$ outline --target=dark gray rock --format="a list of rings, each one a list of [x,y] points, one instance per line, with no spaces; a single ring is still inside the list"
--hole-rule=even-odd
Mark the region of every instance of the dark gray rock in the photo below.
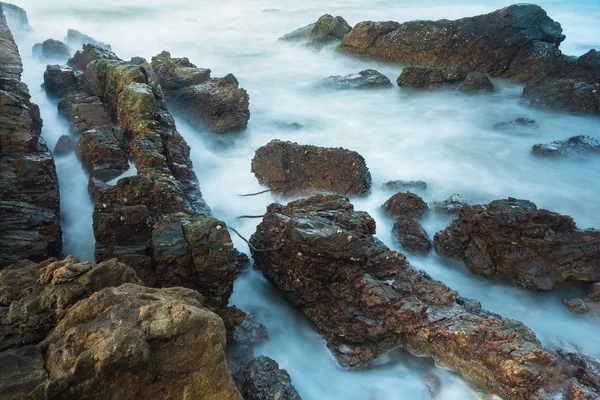
[[[280,369],[278,363],[268,357],[260,356],[252,361],[238,372],[236,379],[240,392],[244,399],[249,400],[302,400],[292,383],[289,375],[286,370]]]
[[[331,76],[320,81],[317,85],[320,87],[339,90],[346,89],[362,89],[385,88],[393,87],[390,80],[385,76],[377,71],[372,69],[364,70],[356,74],[352,74],[344,76]]]
[[[396,191],[424,190],[428,189],[427,188],[427,183],[423,181],[412,181],[397,180],[393,181],[389,181],[383,184],[383,188]]]
[[[77,93],[79,91],[78,80],[75,73],[72,69],[58,65],[48,65],[44,74],[44,82],[43,87],[48,95],[52,97],[61,98]]]
[[[432,248],[432,243],[428,235],[419,222],[413,218],[403,218],[394,224],[392,232],[394,237],[404,249],[409,252],[423,255],[428,253]]]
[[[440,202],[433,202],[433,210],[439,214],[448,215],[457,215],[463,207],[469,205],[467,201],[462,197],[458,194],[454,194],[445,200]]]
[[[45,61],[49,60],[60,61],[66,61],[71,55],[71,51],[65,44],[58,40],[48,39],[41,44],[39,59]]]
[[[584,135],[575,136],[563,141],[556,141],[546,144],[538,144],[534,145],[532,151],[534,155],[545,157],[557,157],[595,155],[600,154],[600,142],[594,138]]]
[[[534,120],[524,117],[519,117],[512,121],[505,121],[494,124],[492,128],[495,130],[509,131],[521,129],[538,129],[539,125]]]
[[[54,148],[54,154],[57,155],[64,155],[68,154],[72,152],[74,148],[73,142],[70,136],[66,135],[62,135],[58,140]]]
[[[600,114],[600,83],[594,83],[590,84],[574,79],[556,79],[550,78],[539,81],[532,82],[525,87],[523,91],[523,99],[532,106],[562,111],[578,113],[593,114]]]
[[[492,92],[494,89],[494,85],[485,73],[479,72],[473,72],[468,74],[464,81],[462,81],[458,88],[459,91],[464,92],[470,93],[485,92]]]
[[[426,214],[429,210],[426,202],[419,196],[410,192],[399,192],[386,201],[382,206],[384,213],[389,217],[394,219],[411,218],[420,218]]]
[[[465,80],[468,74],[466,70],[460,69],[456,67],[416,67],[407,67],[403,69],[397,80],[398,86],[406,88],[433,89],[453,87],[457,84]]]
[[[83,45],[88,44],[92,44],[110,51],[112,50],[110,45],[96,40],[89,36],[77,30],[72,29],[68,29],[66,37],[64,39],[65,43],[72,48],[77,49],[81,49]]]

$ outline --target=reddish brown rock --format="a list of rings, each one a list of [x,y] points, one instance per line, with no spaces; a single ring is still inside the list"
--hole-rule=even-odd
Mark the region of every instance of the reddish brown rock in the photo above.
[[[461,297],[454,291],[408,264],[403,256],[389,249],[375,237],[375,222],[367,213],[355,211],[344,197],[319,195],[285,205],[272,204],[250,241],[255,262],[269,280],[282,291],[289,300],[300,308],[323,333],[333,354],[342,365],[354,367],[363,365],[396,346],[401,346],[418,355],[434,357],[439,364],[457,371],[480,385],[487,391],[507,399],[553,398],[567,392],[569,387],[575,387],[593,397],[599,393],[599,384],[584,379],[585,366],[576,373],[573,363],[544,348],[531,330],[520,323],[483,310],[478,302]]]
[[[591,286],[586,297],[582,298],[575,298],[566,300],[565,304],[573,313],[583,315],[594,318],[600,319],[600,283],[596,283]]]
[[[429,210],[426,202],[419,196],[410,192],[401,192],[396,194],[386,201],[382,206],[384,213],[389,217],[394,219],[409,218],[420,218],[426,214]]]
[[[587,83],[574,79],[549,79],[551,78],[530,83],[523,89],[523,99],[528,103],[534,106],[544,108],[577,113],[594,114],[600,114],[600,83]]]
[[[526,200],[509,199],[497,200],[485,206],[471,206],[462,208],[457,219],[451,226],[435,235],[434,243],[436,250],[440,255],[464,261],[469,269],[476,273],[487,276],[502,275],[519,285],[536,290],[550,290],[559,282],[600,282],[600,230],[579,230],[571,217],[537,208],[535,204]]]
[[[438,68],[414,66],[404,68],[397,80],[398,86],[408,88],[431,89],[450,87],[464,81],[468,74],[467,70],[463,70],[456,67],[444,67]]]
[[[104,126],[97,129],[88,130],[82,134],[77,143],[76,150],[78,156],[89,173],[91,179],[97,179],[104,182],[109,181],[119,176],[130,168],[127,156],[115,134],[116,129],[109,126]]]
[[[432,243],[428,235],[419,222],[413,218],[403,218],[394,224],[392,232],[394,237],[400,244],[403,248],[409,252],[415,253],[423,255],[428,253],[432,247]]]
[[[80,134],[88,130],[100,128],[104,126],[111,126],[112,124],[110,113],[107,106],[101,102],[99,98],[95,96],[90,96],[84,93],[80,93],[75,95],[63,98],[58,104],[59,113],[68,121],[71,127],[71,132],[75,134]]]
[[[252,161],[252,171],[260,183],[266,185],[275,192],[284,195],[288,195],[323,191],[351,195],[364,195],[369,192],[371,185],[371,176],[365,162],[364,158],[356,152],[340,148],[326,148],[274,140],[257,150]]]

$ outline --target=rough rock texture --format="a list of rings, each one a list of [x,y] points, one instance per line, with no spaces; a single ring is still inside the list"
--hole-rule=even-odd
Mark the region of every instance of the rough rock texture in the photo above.
[[[596,283],[591,286],[586,297],[582,298],[578,298],[570,299],[565,301],[565,305],[574,313],[588,316],[593,318],[600,319],[600,283]]]
[[[490,80],[484,73],[478,72],[473,72],[468,74],[464,81],[462,81],[458,88],[459,91],[464,92],[470,93],[483,92],[492,92],[494,89],[493,83]]]
[[[158,55],[152,58],[152,66],[156,73],[170,102],[179,109],[194,122],[198,122],[214,132],[220,133],[238,131],[246,128],[250,116],[249,105],[249,96],[244,88],[239,88],[239,83],[233,75],[229,74],[223,78],[210,78],[210,70],[198,68],[186,58],[172,58],[168,52],[164,51]]]
[[[119,399],[167,399],[242,400],[228,372],[224,354],[225,342],[225,329],[221,318],[204,308],[201,295],[192,290],[181,288],[154,289],[126,283],[117,288],[106,288],[79,302],[66,313],[58,325],[43,342],[48,380],[34,391],[34,396],[56,399],[78,399],[94,397],[100,392],[104,398]]]
[[[285,369],[279,369],[278,363],[266,356],[260,356],[253,360],[247,365],[240,370],[236,376],[236,380],[241,394],[245,400],[302,400],[292,383],[289,375]]]
[[[91,96],[84,93],[74,95],[63,98],[58,104],[59,113],[70,123],[72,133],[76,134],[80,134],[86,131],[112,125],[109,107],[101,101],[97,96]]]
[[[598,395],[599,384],[580,378],[585,368],[575,374],[571,363],[542,347],[532,331],[520,323],[483,310],[478,302],[463,298],[440,282],[435,281],[426,274],[411,267],[401,255],[389,249],[375,237],[375,222],[367,213],[354,211],[353,207],[343,196],[318,196],[290,203],[286,206],[271,204],[251,240],[254,259],[267,278],[283,291],[287,298],[301,309],[325,335],[331,351],[343,366],[360,366],[400,344],[415,354],[434,357],[440,364],[457,371],[481,385],[486,391],[508,399],[548,399],[572,388],[587,392],[591,398]]]
[[[376,22],[368,21],[359,23],[345,36],[340,49],[346,52],[370,56],[383,60],[409,65],[436,67],[456,66],[469,71],[482,71],[494,77],[505,77],[524,81],[557,74],[570,62],[559,52],[558,45],[565,39],[560,24],[549,18],[544,10],[537,5],[527,4],[517,4],[488,14],[456,20],[422,21],[412,21],[401,24],[396,22]]]
[[[474,272],[484,275],[501,275],[524,287],[537,290],[550,290],[557,282],[600,282],[600,231],[578,229],[571,217],[537,208],[535,204],[526,200],[509,199],[503,200],[496,200],[485,206],[462,207],[458,218],[451,226],[435,235],[434,243],[437,251],[440,255],[466,261],[466,265]]]
[[[88,44],[92,44],[110,51],[111,47],[110,45],[96,40],[89,36],[77,30],[72,29],[68,29],[66,37],[64,38],[64,42],[68,45],[75,49],[81,49],[83,45]]]
[[[462,208],[469,205],[467,201],[462,197],[458,194],[454,194],[447,199],[443,201],[437,202],[433,202],[432,207],[434,211],[440,214],[447,215],[458,215],[458,214]]]
[[[427,233],[416,219],[412,218],[403,218],[394,224],[392,232],[394,237],[400,244],[403,248],[409,252],[420,254],[426,254],[432,249],[432,243]]]
[[[25,260],[7,267],[0,271],[0,351],[41,342],[72,305],[104,287],[118,286],[124,283],[135,283],[139,281],[133,270],[115,260],[110,260],[94,266],[89,262],[81,262],[72,255],[63,260],[49,259],[38,264]]]
[[[318,86],[330,89],[335,89],[339,90],[346,89],[360,89],[383,88],[387,88],[392,87],[390,80],[385,76],[377,71],[372,69],[367,69],[355,74],[343,76],[331,76],[322,80],[318,84]]]
[[[396,219],[407,218],[420,218],[428,212],[429,208],[423,199],[419,196],[410,192],[401,192],[394,195],[383,204],[382,208],[384,212],[388,217]]]
[[[16,32],[22,31],[27,32],[31,31],[32,29],[29,23],[26,11],[22,8],[10,3],[0,2],[2,10],[1,11],[4,15],[6,19],[7,23],[10,28]]]
[[[355,152],[341,148],[326,148],[274,140],[257,150],[252,161],[252,171],[260,182],[279,194],[288,195],[300,193],[323,191],[351,195],[365,195],[371,188],[371,176],[365,162],[364,158]]]
[[[549,157],[572,156],[577,155],[581,156],[586,155],[595,155],[600,154],[600,142],[592,137],[584,135],[575,136],[563,141],[557,141],[546,144],[537,144],[533,146],[532,151],[534,155],[538,156]]]
[[[538,129],[539,125],[533,120],[529,118],[523,117],[519,117],[512,121],[505,121],[494,124],[492,128],[495,130],[508,131],[527,128],[528,129]]]
[[[395,180],[393,181],[389,181],[383,184],[383,188],[396,191],[420,190],[427,190],[427,183],[423,181],[413,181]]]
[[[436,68],[415,66],[417,67],[407,67],[403,69],[397,80],[398,86],[408,88],[431,89],[450,87],[464,81],[468,74],[468,71],[453,67],[446,67]]]
[[[226,353],[230,371],[234,379],[240,370],[255,358],[254,353],[254,346],[269,341],[269,336],[266,327],[254,320],[254,314],[249,313],[243,322],[235,327],[232,334],[231,340],[228,340],[228,345]]]
[[[58,65],[48,65],[44,74],[44,82],[43,86],[47,94],[53,97],[61,98],[76,93],[78,90],[78,80],[76,75],[72,69]]]
[[[91,129],[84,132],[77,142],[76,148],[77,154],[85,168],[88,170],[91,179],[97,179],[103,182],[106,182],[118,177],[130,168],[129,162],[126,153],[117,137],[116,133],[117,129],[106,125],[96,129]]]
[[[64,155],[68,154],[72,152],[74,147],[73,142],[70,136],[66,135],[62,135],[58,140],[54,148],[54,154],[57,155]]]
[[[31,102],[27,86],[20,82],[22,63],[14,41],[3,14],[0,13],[0,184],[2,189],[0,193],[0,268],[23,259],[39,261],[55,256],[60,256],[62,252],[62,233],[60,223],[59,194],[57,178],[54,161],[44,140],[40,137],[42,124],[38,106]]]
[[[4,400],[24,400],[32,398],[29,395],[33,390],[47,379],[47,374],[44,368],[44,358],[40,347],[36,345],[30,345],[15,349],[11,349],[0,353],[0,397]]]
[[[333,17],[327,13],[319,18],[317,22],[298,29],[281,37],[279,41],[298,42],[304,42],[308,47],[321,48],[326,45],[333,43],[340,43],[344,36],[352,30],[352,27],[340,16]]]
[[[545,79],[530,83],[523,89],[523,97],[525,101],[534,106],[551,109],[578,113],[595,114],[600,114],[600,82],[590,84],[574,79]]]
[[[56,40],[52,39],[48,39],[43,42],[39,48],[39,56],[40,60],[45,60],[66,61],[71,55],[71,51],[63,42]],[[34,45],[34,52],[36,52]]]
[[[84,44],[82,50],[78,50],[71,59],[68,60],[67,64],[71,67],[77,70],[84,71],[89,63],[92,61],[100,59],[117,60],[121,60],[114,53],[100,46],[93,44]]]

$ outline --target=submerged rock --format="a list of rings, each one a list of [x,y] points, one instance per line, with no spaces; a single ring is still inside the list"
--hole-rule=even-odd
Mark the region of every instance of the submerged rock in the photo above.
[[[289,375],[286,370],[280,369],[278,363],[268,357],[260,356],[241,369],[236,376],[236,380],[241,394],[246,400],[302,400],[292,383]]]
[[[326,148],[274,140],[257,150],[252,161],[252,171],[260,182],[279,194],[286,195],[301,193],[322,191],[352,195],[365,195],[371,188],[371,176],[365,162],[364,158],[355,152],[341,148]]]
[[[74,148],[73,142],[70,136],[66,135],[62,135],[58,140],[54,148],[54,154],[57,155],[64,155],[68,154],[72,152]]]
[[[448,215],[458,215],[458,214],[462,208],[469,205],[467,201],[462,197],[458,194],[454,194],[445,200],[440,202],[433,202],[433,210],[439,214]]]
[[[595,283],[591,285],[586,297],[582,298],[577,298],[569,299],[565,301],[565,305],[575,314],[583,315],[594,318],[600,319],[600,283]]]
[[[318,86],[331,89],[360,89],[383,88],[388,88],[393,86],[387,77],[375,70],[369,69],[368,70],[364,70],[358,73],[344,76],[331,76],[320,81]]]
[[[409,218],[420,218],[429,211],[427,204],[420,196],[410,192],[401,192],[396,194],[386,201],[382,206],[383,211],[388,217],[396,219]]]
[[[52,97],[61,98],[77,93],[79,90],[79,85],[77,77],[73,70],[59,65],[48,65],[44,74],[44,82],[43,87],[48,95]]]
[[[549,18],[544,10],[537,5],[527,4],[517,4],[486,14],[452,21],[448,20],[430,21],[412,21],[403,23],[366,21],[358,24],[344,38],[340,49],[345,52],[371,56],[378,59],[395,62],[405,65],[418,65],[432,67],[454,66],[469,71],[480,71],[495,77],[503,77],[526,81],[557,73],[567,62],[558,49],[559,44],[565,39],[560,24]]]
[[[0,351],[41,342],[67,311],[78,301],[105,287],[116,286],[126,283],[137,283],[139,280],[132,269],[116,260],[110,260],[94,266],[89,262],[81,262],[72,255],[63,260],[49,259],[38,264],[28,261],[22,261],[0,270]]]
[[[342,17],[338,16],[334,17],[327,13],[319,18],[317,22],[298,29],[281,37],[279,41],[303,42],[310,47],[320,48],[331,43],[341,42],[345,35],[352,30],[351,26]]]
[[[581,378],[585,368],[574,374],[573,364],[541,346],[535,334],[521,323],[483,310],[478,302],[460,297],[456,292],[409,265],[403,256],[389,249],[375,237],[375,222],[367,213],[354,211],[353,207],[344,196],[317,196],[292,202],[287,205],[271,204],[251,240],[253,257],[263,273],[294,304],[298,306],[323,333],[333,354],[342,365],[348,367],[361,366],[399,345],[420,356],[431,356],[447,368],[455,370],[479,384],[487,391],[507,399],[552,398],[575,386],[593,396],[599,385]]]
[[[434,241],[436,250],[440,255],[464,261],[469,269],[476,273],[487,276],[498,275],[504,276],[519,285],[536,290],[550,290],[559,282],[595,282],[600,280],[600,231],[578,229],[572,218],[538,208],[533,202],[509,198],[505,200],[496,200],[485,206],[471,206],[462,208],[458,218],[446,229],[436,234]]]
[[[117,288],[106,288],[79,302],[66,313],[58,325],[43,342],[48,379],[37,391],[49,398],[75,399],[88,397],[100,393],[107,398],[130,400],[143,398],[178,399],[187,398],[221,400],[242,400],[227,370],[227,364],[224,356],[225,340],[225,328],[221,319],[203,306],[202,296],[193,290],[180,288],[154,289],[126,283]]]
[[[77,30],[72,29],[68,29],[66,37],[64,38],[64,42],[68,45],[75,49],[81,49],[83,45],[88,44],[92,44],[110,51],[112,50],[110,45],[96,40],[89,36]]]
[[[383,188],[396,191],[422,190],[427,190],[427,183],[423,181],[412,181],[396,180],[394,181],[389,181],[383,184]]]
[[[464,81],[468,74],[467,70],[463,70],[456,67],[443,67],[439,68],[423,67],[405,67],[402,71],[397,81],[398,86],[410,88],[429,89],[434,89],[442,87],[450,87],[463,81]]]
[[[49,39],[44,41],[39,48],[39,58],[42,60],[47,60],[64,61],[71,57],[71,50],[62,42],[57,40]],[[34,45],[32,52],[36,52],[36,48]]]
[[[491,92],[494,90],[494,86],[490,79],[484,73],[480,72],[473,72],[468,74],[458,87],[458,90],[462,92],[474,93],[479,92]]]
[[[403,218],[394,224],[392,232],[394,237],[404,249],[410,252],[423,255],[428,253],[432,247],[432,243],[428,235],[419,222],[413,218]]]
[[[534,106],[569,112],[593,114],[600,114],[600,83],[589,84],[584,82],[573,79],[544,79],[544,80],[533,82],[527,85],[523,91],[523,97],[525,101]]]
[[[523,128],[534,129],[538,129],[539,127],[535,120],[529,118],[523,117],[519,117],[512,121],[505,121],[494,124],[492,128],[496,130],[506,131],[519,129]]]
[[[587,155],[600,154],[600,142],[592,137],[584,135],[575,136],[563,141],[556,141],[546,144],[537,144],[533,146],[532,151],[534,155],[546,157],[572,156],[577,155],[582,156]]]

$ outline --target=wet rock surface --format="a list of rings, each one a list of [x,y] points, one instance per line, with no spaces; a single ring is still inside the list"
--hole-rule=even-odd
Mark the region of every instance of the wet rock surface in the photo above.
[[[430,251],[432,247],[432,243],[427,233],[416,219],[412,218],[403,218],[394,224],[392,231],[394,237],[403,248],[409,252],[424,255]]]
[[[387,77],[375,70],[369,69],[358,72],[360,73],[343,76],[331,76],[320,81],[317,86],[323,88],[339,90],[350,89],[363,89],[386,88],[393,87],[390,81]]]
[[[488,14],[456,20],[422,21],[411,21],[406,23],[365,21],[358,24],[344,38],[340,49],[345,52],[370,56],[378,59],[400,63],[406,65],[417,65],[431,67],[441,67],[454,66],[470,71],[484,72],[493,77],[503,77],[525,81],[558,74],[569,62],[559,51],[558,46],[565,39],[560,24],[549,18],[544,10],[537,5],[525,4],[517,4]]]
[[[74,147],[73,142],[70,136],[66,135],[62,135],[57,142],[54,148],[54,154],[57,155],[64,155],[68,154],[72,152]]]
[[[122,144],[117,138],[118,129],[105,125],[97,129],[91,129],[83,132],[77,142],[76,149],[77,154],[85,168],[89,173],[91,179],[97,179],[103,182],[109,181],[118,177],[130,168],[127,154],[124,150]]]
[[[573,363],[544,348],[531,331],[520,323],[483,310],[478,302],[463,298],[440,282],[432,280],[428,275],[411,267],[401,255],[389,249],[375,237],[375,222],[367,213],[354,211],[353,207],[344,197],[321,195],[292,202],[287,205],[271,204],[251,240],[254,259],[267,278],[281,290],[291,302],[298,306],[325,335],[329,348],[342,365],[355,367],[363,365],[399,344],[415,354],[433,356],[440,364],[457,371],[478,383],[487,391],[508,399],[549,398],[574,388],[593,397],[599,388],[597,384],[580,377],[587,371],[584,366],[580,373],[574,374]]]
[[[110,51],[112,50],[110,45],[96,40],[93,38],[77,30],[73,29],[68,29],[67,34],[63,41],[72,48],[77,49],[81,49],[83,45],[88,44],[92,44]]]
[[[62,98],[69,95],[77,93],[79,83],[76,75],[72,69],[58,65],[48,65],[44,74],[44,82],[43,86],[47,94],[53,97]]]
[[[518,130],[523,129],[538,129],[539,127],[535,120],[529,118],[523,117],[519,117],[512,121],[505,121],[494,124],[492,128],[495,130],[506,131]]]
[[[526,200],[509,199],[503,200],[496,200],[485,206],[471,206],[462,208],[457,219],[451,226],[435,235],[434,243],[436,250],[440,255],[464,261],[468,268],[474,272],[485,276],[500,275],[506,277],[515,283],[530,289],[541,290],[550,290],[559,282],[595,282],[600,280],[600,230],[579,230],[571,217],[537,208],[535,204]]]
[[[546,144],[537,144],[533,146],[532,151],[534,155],[544,157],[562,157],[575,156],[596,155],[600,154],[600,142],[592,137],[584,135],[575,136],[563,141],[557,141]]]
[[[37,50],[35,45],[33,51],[35,54],[39,50],[39,56],[40,60],[44,60],[65,61],[71,56],[71,50],[61,41],[52,39],[48,39],[41,43]]]
[[[330,44],[341,42],[345,35],[351,31],[352,27],[340,16],[333,17],[332,15],[326,14],[319,18],[317,22],[298,29],[285,35],[279,39],[280,41],[295,42],[302,42],[308,46],[318,49]]]
[[[24,259],[39,261],[55,256],[60,256],[62,252],[62,232],[60,223],[59,194],[57,176],[53,158],[44,140],[40,137],[42,124],[38,106],[31,102],[27,86],[20,81],[22,65],[18,50],[0,7],[0,172],[0,186],[2,190],[0,196],[0,268]]]
[[[427,203],[419,196],[410,192],[399,192],[386,201],[382,206],[382,209],[387,216],[394,219],[409,218],[420,218],[426,214],[429,210]]]
[[[402,191],[419,190],[423,191],[427,189],[427,183],[423,181],[413,181],[396,180],[392,181],[389,181],[383,184],[383,188],[396,191]]]
[[[464,81],[468,74],[467,70],[463,70],[456,67],[445,67],[437,68],[416,66],[414,67],[407,67],[403,69],[397,81],[398,86],[408,88],[428,89],[447,88]]]
[[[469,205],[466,199],[465,199],[458,194],[454,194],[447,199],[443,201],[437,202],[433,202],[432,207],[435,212],[439,214],[445,215],[449,215],[454,216],[459,214],[460,210],[464,207]]]
[[[49,259],[38,264],[28,261],[21,261],[0,270],[0,351],[40,343],[55,326],[67,310],[80,300],[105,287],[116,286],[126,283],[138,283],[139,280],[132,269],[116,260],[110,260],[94,266],[89,262],[81,262],[72,255],[63,260]]]
[[[486,74],[479,72],[473,72],[468,74],[464,80],[461,83],[458,88],[459,91],[467,93],[492,92],[494,89],[494,85],[486,75]]]
[[[366,195],[371,188],[371,176],[365,162],[364,158],[355,152],[341,148],[326,148],[274,140],[257,150],[252,161],[252,171],[260,183],[267,186],[278,194],[289,195],[296,193],[316,192],[321,191],[352,195]]]
[[[239,87],[239,83],[233,75],[229,74],[223,78],[210,78],[210,70],[198,68],[186,58],[172,58],[168,52],[163,52],[152,58],[152,66],[162,84],[169,101],[178,109],[194,122],[198,122],[213,132],[221,133],[237,131],[245,129],[250,118],[248,93],[244,89]]]
[[[523,91],[523,99],[528,103],[534,106],[544,108],[577,113],[596,114],[600,114],[600,83],[597,82],[589,84],[575,79],[545,79],[528,84]]]
[[[600,319],[600,283],[596,283],[591,285],[586,296],[583,298],[577,298],[569,299],[565,301],[565,305],[575,314],[583,315],[597,319]]]
[[[278,363],[268,357],[260,356],[252,361],[240,370],[236,376],[236,381],[241,394],[247,400],[269,400],[273,399],[284,400],[302,400],[292,383],[289,375],[286,370],[280,369]]]

